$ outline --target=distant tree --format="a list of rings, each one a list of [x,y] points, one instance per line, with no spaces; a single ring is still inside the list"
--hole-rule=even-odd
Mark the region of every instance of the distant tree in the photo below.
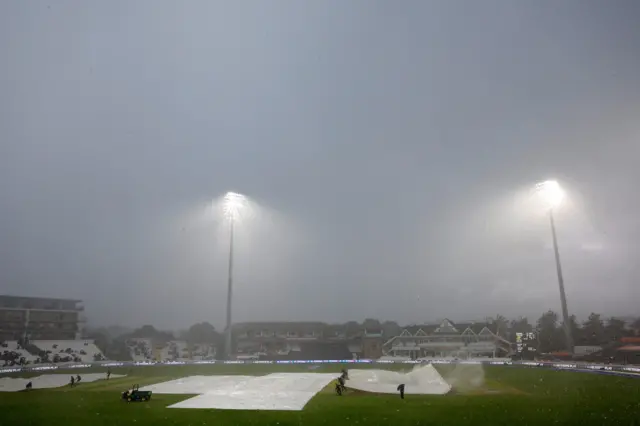
[[[592,313],[589,316],[588,320],[584,322],[583,326],[583,330],[586,342],[590,345],[602,345],[606,341],[604,325],[600,314]]]
[[[106,327],[106,331],[107,331],[109,336],[113,339],[115,339],[122,336],[130,334],[132,330],[128,328],[116,325],[114,325]]]
[[[631,327],[632,328],[635,335],[640,335],[640,317],[634,321],[632,322]]]
[[[382,327],[379,320],[373,319],[367,318],[369,319],[365,319],[362,325],[363,328],[370,331],[374,331],[381,330]]]
[[[354,321],[349,321],[343,325],[346,335],[349,337],[359,334],[361,332],[362,328],[358,322]]]
[[[605,340],[608,342],[613,342],[619,340],[620,338],[628,336],[630,334],[626,327],[626,323],[624,320],[613,317],[608,320],[604,330]]]
[[[550,310],[549,310],[540,317],[537,322],[537,328],[540,345],[539,351],[543,353],[558,351],[564,348],[564,343],[562,335],[562,331],[558,323],[558,314]]]
[[[509,323],[507,319],[503,316],[499,314],[493,319],[493,323],[495,324],[496,332],[499,336],[508,337],[509,333]]]
[[[199,343],[214,344],[218,343],[220,337],[216,330],[214,326],[207,322],[203,322],[192,325],[187,332],[188,340],[191,343]]]
[[[109,348],[112,342],[112,340],[108,333],[107,329],[102,329],[93,330],[88,332],[87,337],[89,339],[94,340],[95,345],[99,348],[102,353],[105,354],[109,351]]]
[[[131,360],[131,354],[129,349],[126,344],[126,336],[120,336],[120,337],[113,339],[107,350],[104,354],[107,358],[111,360],[126,361]]]
[[[160,343],[166,342],[174,339],[175,338],[171,332],[161,331],[157,330],[154,326],[150,325],[143,325],[142,327],[135,330],[127,337],[136,338],[148,338]]]
[[[391,338],[400,334],[402,330],[400,326],[396,322],[392,321],[385,321],[382,325],[383,334],[384,338],[390,339]]]
[[[582,329],[579,323],[578,323],[575,315],[571,315],[569,318],[569,325],[571,333],[572,338],[574,342],[574,345],[584,345],[585,343],[584,334]],[[562,329],[562,330],[564,334],[564,329]],[[563,326],[564,328],[564,323]]]
[[[155,337],[158,333],[158,332],[154,326],[150,325],[143,325],[143,326],[131,332],[129,337],[136,338],[151,338]]]

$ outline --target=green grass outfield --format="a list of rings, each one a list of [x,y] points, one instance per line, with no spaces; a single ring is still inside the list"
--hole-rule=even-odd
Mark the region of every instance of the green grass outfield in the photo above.
[[[422,396],[408,395],[404,401],[396,395],[378,395],[350,392],[339,398],[329,389],[322,391],[308,403],[304,410],[295,412],[177,409],[166,409],[167,406],[190,397],[186,395],[155,395],[148,403],[125,403],[120,400],[120,393],[135,383],[142,385],[157,383],[189,375],[232,374],[260,375],[278,371],[309,371],[309,365],[191,365],[187,366],[149,366],[128,368],[112,368],[113,374],[127,374],[128,377],[90,383],[83,383],[76,387],[0,394],[0,426],[44,425],[51,426],[187,425],[191,426],[214,425],[394,425],[493,425],[640,425],[640,379],[530,368],[496,366],[484,367],[486,385],[480,389],[458,388],[453,394],[442,396]],[[341,365],[326,365],[312,371],[318,372],[340,371]],[[378,365],[374,368],[409,370],[407,365]],[[91,370],[55,370],[55,374],[82,374]],[[436,366],[446,378],[451,366]]]

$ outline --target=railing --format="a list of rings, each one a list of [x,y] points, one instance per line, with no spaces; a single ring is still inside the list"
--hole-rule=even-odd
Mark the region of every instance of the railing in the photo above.
[[[404,345],[399,345],[391,347],[390,351],[412,351],[414,350],[419,351],[421,348],[418,346]]]
[[[418,348],[428,348],[426,349],[435,348],[462,348],[466,345],[465,344],[464,342],[426,342],[418,344]]]

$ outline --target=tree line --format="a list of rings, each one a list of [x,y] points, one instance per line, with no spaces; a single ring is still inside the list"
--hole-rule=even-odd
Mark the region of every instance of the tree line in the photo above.
[[[87,338],[94,340],[96,345],[108,359],[113,359],[126,360],[130,359],[130,353],[126,341],[133,338],[146,338],[150,339],[157,344],[163,344],[175,340],[185,341],[189,344],[209,344],[221,350],[224,340],[222,335],[216,330],[214,326],[207,322],[201,322],[192,325],[189,329],[174,333],[174,332],[158,330],[152,325],[145,325],[132,331],[125,331],[118,327],[104,327],[88,331]]]
[[[113,328],[100,328],[88,332],[87,338],[94,339],[98,347],[109,359],[129,359],[129,351],[125,340],[132,338],[148,338],[160,344],[173,340],[181,340],[191,344],[210,344],[216,347],[219,353],[224,353],[224,336],[208,322],[201,322],[193,325],[186,330],[175,333],[156,329],[153,325],[145,325],[132,331],[117,330]],[[566,350],[563,322],[556,312],[549,310],[541,315],[535,323],[530,323],[528,318],[522,317],[510,320],[501,315],[486,318],[484,322],[505,339],[515,344],[517,333],[536,332],[538,351],[544,353]],[[575,346],[602,346],[628,336],[635,336],[640,329],[640,317],[629,324],[619,318],[612,317],[605,320],[600,314],[592,313],[585,322],[579,323],[574,315],[569,318],[570,326]],[[348,337],[356,335],[362,330],[379,331],[384,339],[389,339],[400,334],[404,328],[394,321],[381,321],[369,318],[360,323],[356,321],[350,321],[339,325]]]
[[[623,319],[612,317],[605,320],[601,314],[591,313],[586,321],[580,324],[576,319],[575,315],[569,316],[569,325],[575,346],[602,346],[619,341],[621,338],[635,336],[640,328],[640,317],[628,325]],[[549,352],[560,351],[566,348],[564,333],[564,324],[556,312],[550,310],[543,314],[537,321],[536,328],[538,335],[540,352]]]

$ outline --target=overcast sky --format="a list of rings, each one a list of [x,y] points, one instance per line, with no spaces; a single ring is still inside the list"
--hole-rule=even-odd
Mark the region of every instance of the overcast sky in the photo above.
[[[64,1],[6,0],[0,2],[0,294],[83,298],[91,324],[154,325],[173,330],[204,320],[224,326],[229,232],[210,204],[228,190],[243,192],[251,200],[237,229],[233,320],[362,320],[368,317],[409,322],[476,319],[495,314],[536,316],[548,309],[561,310],[548,220],[528,195],[534,182],[555,177],[567,191],[567,201],[557,212],[558,234],[570,311],[582,317],[593,311],[609,314],[640,314],[640,191],[640,49],[640,6],[635,0],[450,1],[296,0],[246,1]]]

